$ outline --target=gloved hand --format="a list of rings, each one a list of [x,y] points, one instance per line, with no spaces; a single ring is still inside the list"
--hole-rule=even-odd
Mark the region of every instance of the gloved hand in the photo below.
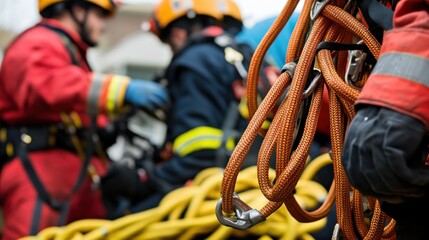
[[[150,111],[154,111],[156,109],[162,109],[166,107],[168,103],[168,95],[166,90],[158,84],[154,82],[146,80],[138,80],[134,79],[129,82],[125,94],[125,102],[126,102],[135,106],[143,108]]]
[[[147,183],[145,173],[143,169],[139,169],[139,170],[132,168],[125,164],[122,164],[117,162],[113,162],[105,175],[100,178],[100,184],[103,195],[113,198],[120,196],[125,197],[132,200],[138,200],[137,198],[147,195],[150,189]]]
[[[424,138],[426,134],[426,129],[423,123],[407,115],[385,108],[374,106],[366,106],[358,110],[348,129],[346,134],[342,156],[342,163],[347,174],[351,184],[363,194],[373,196],[381,200],[392,203],[399,203],[407,198],[420,197],[428,190],[429,178],[429,166],[426,166],[424,162],[426,160],[428,145]]]

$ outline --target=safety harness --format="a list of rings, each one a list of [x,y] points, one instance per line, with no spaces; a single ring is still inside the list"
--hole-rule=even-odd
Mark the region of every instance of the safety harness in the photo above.
[[[10,126],[4,122],[0,123],[0,168],[9,161],[17,157],[21,160],[25,170],[39,196],[34,209],[32,224],[30,234],[36,234],[39,228],[39,221],[43,202],[61,214],[57,224],[60,226],[65,224],[72,196],[78,191],[89,171],[95,185],[99,182],[99,178],[94,168],[90,163],[90,159],[95,153],[102,154],[101,145],[98,141],[93,141],[97,139],[96,128],[96,117],[92,116],[90,125],[87,129],[83,129],[79,116],[74,112],[69,114],[61,113],[62,123],[46,125],[24,126]],[[45,150],[59,148],[74,152],[82,159],[82,167],[69,194],[62,200],[55,199],[50,195],[41,181],[30,160],[28,153],[34,151]],[[75,44],[69,35],[61,29],[45,24],[38,25],[51,30],[57,34],[62,40],[70,56],[73,65],[79,66],[78,55],[78,50]]]
[[[375,37],[392,27],[392,11],[387,6],[395,3],[381,3],[374,0],[355,1],[327,0],[305,1],[296,27],[290,39],[285,65],[282,73],[261,103],[257,102],[257,80],[263,57],[294,11],[299,0],[288,1],[280,14],[256,50],[249,71],[247,86],[248,106],[251,119],[247,128],[235,149],[224,172],[220,199],[217,206],[217,215],[222,224],[238,229],[249,228],[263,221],[284,204],[295,219],[301,222],[314,222],[327,216],[335,200],[336,204],[338,225],[335,229],[333,239],[343,238],[348,239],[375,239],[388,238],[394,235],[394,221],[385,222],[391,220],[381,211],[379,202],[370,197],[364,197],[357,191],[351,187],[341,165],[341,151],[346,128],[354,115],[354,103],[372,68],[379,55],[381,38]],[[297,182],[306,166],[308,153],[315,133],[324,85],[329,90],[330,133],[332,149],[330,155],[333,161],[334,179],[325,202],[316,209],[304,209],[298,203],[293,194]],[[257,210],[244,203],[234,191],[239,170],[257,134],[264,134],[264,140],[258,154],[258,178],[261,191],[270,202]],[[287,96],[278,109],[267,132],[260,128],[280,96],[286,92]],[[275,181],[270,180],[268,170],[268,160],[274,151],[276,158]],[[305,118],[300,110],[306,95],[310,100],[308,108],[304,110]],[[303,128],[301,137],[295,134],[299,119]],[[355,18],[359,11],[366,26]],[[315,82],[313,77],[309,77],[312,72],[320,81]],[[312,90],[308,91],[312,81],[316,83]]]
[[[236,100],[230,102],[229,107],[226,113],[222,127],[222,134],[221,147],[217,149],[216,156],[216,166],[224,168],[232,153],[233,148],[228,145],[232,138],[234,142],[237,142],[244,132],[244,125],[240,127],[240,121],[243,121],[243,118],[248,120],[249,115],[247,111],[246,87],[249,66],[254,52],[254,50],[247,44],[237,42],[233,37],[218,27],[209,27],[198,33],[192,35],[186,46],[204,43],[212,43],[222,49],[224,53],[225,60],[233,66],[236,70],[237,78],[231,86],[235,96]],[[271,74],[279,74],[277,69],[266,61],[263,61],[263,65],[258,76],[258,99],[264,98],[273,84],[272,80],[266,75]],[[262,138],[258,138],[252,149],[255,149],[248,154],[246,163],[243,168],[256,164],[257,150],[262,142]],[[269,121],[265,121],[265,127],[269,126]]]

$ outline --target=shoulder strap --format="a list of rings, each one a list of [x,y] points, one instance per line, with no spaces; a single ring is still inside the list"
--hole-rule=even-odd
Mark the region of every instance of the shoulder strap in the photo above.
[[[59,212],[58,226],[61,226],[65,224],[69,213],[69,209],[73,195],[78,191],[79,191],[87,175],[87,170],[94,152],[95,148],[94,144],[92,140],[96,132],[96,117],[91,117],[91,124],[85,139],[87,143],[86,145],[84,157],[79,173],[69,194],[62,200],[56,200],[50,195],[41,181],[30,160],[28,153],[26,138],[27,134],[27,130],[24,126],[20,130],[20,141],[17,155],[20,159],[28,176],[31,181],[33,186],[37,192],[40,203],[45,203],[53,209]],[[40,210],[38,204],[34,210],[32,229],[31,235],[37,233]]]
[[[381,43],[383,39],[384,32],[393,28],[393,10],[389,9],[383,4],[376,0],[362,0],[358,1],[358,5],[371,32],[377,39]]]
[[[79,64],[78,57],[79,52],[76,44],[72,38],[70,37],[68,33],[61,29],[53,26],[41,23],[39,25],[51,30],[57,34],[62,40],[69,54],[73,65],[79,66],[82,64]]]

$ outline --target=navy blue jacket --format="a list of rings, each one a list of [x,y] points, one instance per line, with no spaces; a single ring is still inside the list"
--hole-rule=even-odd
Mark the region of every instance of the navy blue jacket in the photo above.
[[[231,103],[236,101],[232,87],[233,82],[239,78],[236,68],[225,60],[223,48],[210,41],[201,41],[188,44],[181,52],[174,56],[166,72],[166,77],[169,82],[168,88],[172,103],[168,116],[168,134],[167,139],[173,143],[173,158],[169,160],[162,166],[156,169],[156,176],[174,185],[180,185],[193,178],[197,173],[206,168],[216,166],[215,155],[223,136],[222,127],[228,109]],[[242,119],[241,125],[245,124],[246,120]]]

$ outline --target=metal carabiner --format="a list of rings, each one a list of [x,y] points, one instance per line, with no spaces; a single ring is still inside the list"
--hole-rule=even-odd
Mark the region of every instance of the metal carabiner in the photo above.
[[[245,230],[257,224],[266,220],[266,218],[257,210],[252,208],[242,201],[235,192],[233,195],[233,205],[235,209],[235,214],[229,217],[224,216],[222,210],[222,197],[218,202],[216,206],[216,216],[219,222],[222,224],[236,229]]]
[[[293,62],[289,62],[282,67],[281,72],[282,73],[286,72],[290,77],[292,79],[293,79],[295,72],[297,63],[292,61]]]
[[[333,234],[331,238],[333,240],[338,240],[343,239],[342,236],[340,229],[340,226],[337,222],[334,227]]]
[[[320,14],[324,7],[328,4],[330,0],[315,0],[312,5],[311,7],[310,16],[311,21],[313,21],[314,23],[315,20]]]
[[[322,78],[321,79],[322,74],[320,69],[314,68],[313,71],[315,72],[313,80],[311,81],[309,85],[304,91],[302,95],[301,102],[299,107],[297,116],[295,126],[292,137],[294,144],[296,139],[301,128],[301,124],[305,121],[306,112],[308,111],[308,105],[304,102],[307,102],[305,100],[312,95],[319,84]]]
[[[244,57],[240,52],[236,50],[231,47],[226,47],[224,50],[225,56],[225,60],[231,64],[234,65],[241,78],[245,81],[247,80],[248,72],[245,67],[243,63]]]
[[[316,68],[314,68],[313,71],[315,72],[315,76],[308,87],[304,90],[301,101],[302,100],[304,100],[310,96],[314,91],[318,85],[321,79],[322,74],[320,69]],[[296,63],[292,62],[289,63],[283,66],[282,71],[282,73],[285,72],[291,76],[291,78],[293,78],[296,66]],[[286,90],[286,97],[289,93],[289,86]]]
[[[308,87],[304,91],[302,96],[302,100],[306,99],[307,98],[312,94],[319,84],[322,78],[320,77],[322,76],[321,71],[320,69],[315,68],[312,70],[316,73],[315,76]]]
[[[361,76],[362,71],[367,55],[363,50],[351,50],[348,57],[349,59],[345,76],[345,82],[350,86],[354,88],[359,90],[361,88],[354,85],[354,83],[358,82]],[[363,44],[363,41],[361,41],[357,44]]]

